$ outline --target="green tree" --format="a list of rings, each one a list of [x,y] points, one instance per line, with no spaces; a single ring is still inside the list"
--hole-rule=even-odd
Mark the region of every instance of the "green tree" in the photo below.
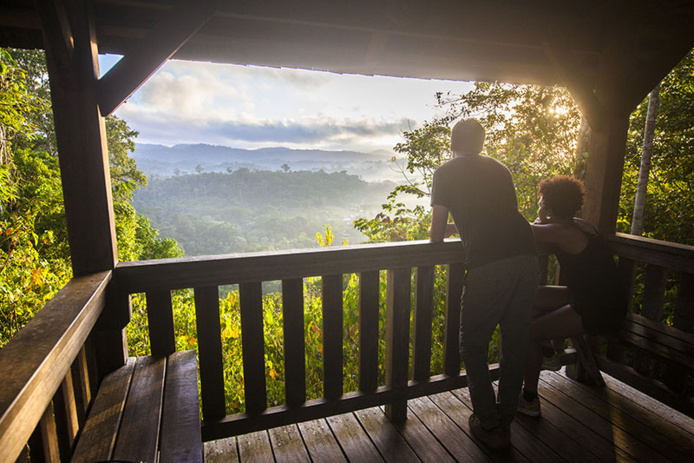
[[[690,52],[661,82],[659,111],[656,119],[649,178],[643,216],[643,234],[653,238],[686,244],[694,245],[694,157],[694,52]],[[632,114],[629,129],[618,226],[618,231],[629,232],[637,184],[648,105],[647,97]]]
[[[69,251],[61,185],[45,59],[43,52],[0,49],[0,323],[2,327],[0,346],[4,345],[71,277]],[[138,215],[130,203],[134,189],[146,184],[146,178],[129,155],[134,150],[136,133],[125,122],[110,116],[106,121],[119,255],[120,260],[181,256],[182,252],[174,240],[157,238],[158,233],[145,218]]]
[[[396,241],[428,238],[429,208],[423,205],[407,207],[403,197],[422,199],[429,196],[433,171],[450,157],[450,123],[459,118],[476,117],[486,129],[485,154],[497,159],[506,165],[512,173],[518,196],[520,210],[529,219],[533,218],[537,209],[536,187],[542,179],[557,174],[576,175],[584,171],[585,155],[581,152],[577,155],[577,142],[581,124],[580,112],[567,91],[562,88],[477,82],[472,90],[462,95],[437,94],[437,103],[447,109],[447,116],[426,123],[420,128],[404,133],[405,142],[397,144],[393,150],[407,156],[407,163],[403,171],[407,181],[393,190],[388,197],[381,213],[372,219],[360,218],[353,224],[372,241]]]

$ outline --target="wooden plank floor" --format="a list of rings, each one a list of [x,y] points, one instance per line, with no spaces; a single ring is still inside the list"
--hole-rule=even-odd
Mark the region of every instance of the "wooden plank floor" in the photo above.
[[[542,372],[539,391],[542,403],[542,418],[532,418],[520,415],[512,425],[512,447],[504,451],[491,451],[471,437],[467,421],[472,412],[467,388],[409,401],[408,419],[405,423],[394,425],[387,420],[381,407],[221,440],[204,444],[206,463],[227,462],[337,462],[341,461],[362,462],[475,462],[602,462],[607,461],[694,462],[694,420],[605,375],[606,388],[598,389],[585,386],[566,377],[562,372]]]

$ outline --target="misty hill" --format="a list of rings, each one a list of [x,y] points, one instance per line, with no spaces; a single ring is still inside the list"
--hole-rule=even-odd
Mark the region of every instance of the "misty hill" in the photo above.
[[[250,150],[203,144],[183,144],[170,147],[150,144],[138,144],[133,155],[140,169],[149,177],[159,176],[168,177],[182,173],[211,172],[228,172],[243,168],[251,170],[280,170],[285,164],[292,172],[301,170],[335,172],[345,171],[350,174],[359,176],[368,181],[400,180],[401,175],[394,167],[391,159],[394,154],[383,150],[370,153],[364,153],[349,151],[297,150],[282,147]]]
[[[133,203],[137,211],[148,217],[155,228],[159,229],[162,235],[176,239],[180,243],[187,255],[196,255],[312,247],[316,246],[315,233],[322,232],[325,225],[331,225],[338,244],[344,238],[355,244],[362,240],[361,234],[352,228],[352,221],[359,217],[371,217],[378,212],[387,195],[396,186],[393,182],[370,183],[344,172],[276,171],[257,171],[241,168],[230,173],[213,173],[187,174],[170,177],[151,177],[147,187],[135,192]]]

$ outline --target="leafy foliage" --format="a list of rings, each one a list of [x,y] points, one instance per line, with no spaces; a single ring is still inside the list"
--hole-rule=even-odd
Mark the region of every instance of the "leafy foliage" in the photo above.
[[[361,238],[352,229],[349,219],[365,211],[376,211],[378,202],[370,199],[385,194],[392,185],[368,183],[356,176],[341,172],[328,173],[323,171],[257,171],[243,168],[229,173],[207,173],[183,175],[166,178],[151,178],[147,188],[137,191],[133,203],[139,212],[147,216],[163,234],[176,239],[189,255],[199,255],[315,247],[315,232],[328,223],[337,237],[354,242]]]
[[[4,344],[43,307],[46,303],[71,277],[69,248],[55,138],[45,57],[41,52],[0,49],[0,323],[0,347]],[[134,150],[134,138],[138,135],[123,121],[111,116],[106,122],[119,253],[120,260],[130,260],[179,256],[182,252],[173,240],[159,238],[147,219],[137,214],[130,203],[135,188],[146,184],[146,179],[129,154]]]

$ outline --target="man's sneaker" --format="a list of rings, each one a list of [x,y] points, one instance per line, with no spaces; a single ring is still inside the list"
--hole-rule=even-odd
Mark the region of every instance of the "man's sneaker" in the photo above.
[[[502,449],[508,447],[510,444],[510,427],[506,426],[500,425],[490,430],[483,428],[477,416],[472,414],[469,419],[469,424],[470,430],[474,437],[476,438],[492,449]]]
[[[517,411],[525,415],[533,417],[537,417],[541,415],[539,396],[536,396],[533,400],[529,401],[524,398],[522,392],[519,398],[519,400]]]
[[[542,362],[542,370],[559,371],[562,366],[561,361],[559,355],[555,353],[555,354],[550,357],[544,357],[543,355]]]

